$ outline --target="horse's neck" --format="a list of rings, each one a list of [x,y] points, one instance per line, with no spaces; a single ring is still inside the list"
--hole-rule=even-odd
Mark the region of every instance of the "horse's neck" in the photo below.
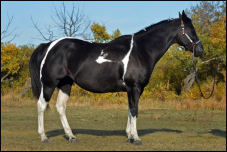
[[[144,53],[147,55],[153,60],[153,63],[155,60],[155,63],[163,56],[170,46],[176,42],[176,36],[177,28],[175,27],[169,27],[166,29],[158,29],[159,33],[157,35],[157,30],[154,34],[154,32],[147,32],[147,34],[139,38],[141,43],[140,46],[144,46],[142,47],[146,49],[144,49],[140,50],[143,51],[143,55]]]

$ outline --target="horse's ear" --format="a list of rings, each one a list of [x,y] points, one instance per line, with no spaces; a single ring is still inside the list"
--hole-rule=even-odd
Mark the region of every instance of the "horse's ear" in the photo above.
[[[183,9],[182,14],[182,19],[186,19],[187,17],[187,16],[184,11]]]
[[[181,20],[182,16],[181,13],[179,11],[179,17]]]

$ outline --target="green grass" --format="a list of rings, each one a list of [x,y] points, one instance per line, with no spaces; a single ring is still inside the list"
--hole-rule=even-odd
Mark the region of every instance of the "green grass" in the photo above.
[[[98,151],[117,150],[125,150],[129,151],[136,150],[153,150],[157,151],[164,150],[175,150],[179,151],[183,150],[198,151],[203,150],[207,151],[226,150],[226,111],[196,110],[180,110],[154,109],[140,110],[137,125],[138,133],[143,143],[141,146],[136,146],[125,142],[127,138],[125,132],[127,121],[127,109],[102,109],[86,107],[67,107],[67,117],[73,132],[79,141],[79,143],[70,143],[66,137],[56,110],[51,109],[45,113],[45,131],[52,144],[41,144],[37,129],[37,110],[35,106],[32,108],[27,107],[23,108],[7,107],[7,113],[1,113],[1,150],[18,150],[22,151],[27,150],[41,150],[45,151],[50,150],[71,150],[75,151],[80,150],[94,150]]]

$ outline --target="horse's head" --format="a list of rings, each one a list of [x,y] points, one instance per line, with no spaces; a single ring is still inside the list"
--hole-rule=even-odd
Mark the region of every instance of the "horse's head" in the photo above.
[[[191,51],[192,53],[194,48],[194,53],[195,57],[202,56],[202,54],[204,51],[202,44],[200,40],[197,35],[193,26],[190,18],[188,18],[183,9],[182,16],[179,12],[179,16],[181,23],[181,28],[179,29],[177,43],[184,47],[185,49]]]

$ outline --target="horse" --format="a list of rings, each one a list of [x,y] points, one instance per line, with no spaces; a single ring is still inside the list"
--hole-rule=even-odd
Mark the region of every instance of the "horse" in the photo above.
[[[95,93],[118,92],[127,92],[128,102],[128,118],[126,130],[127,142],[140,146],[142,142],[137,133],[136,122],[138,115],[138,105],[139,99],[143,92],[144,88],[148,83],[155,65],[173,43],[177,43],[185,48],[186,51],[191,51],[195,57],[200,57],[204,50],[202,44],[197,35],[191,21],[187,16],[183,9],[182,14],[179,11],[179,18],[164,20],[149,26],[131,35],[123,35],[107,43],[99,43],[91,42],[71,37],[64,37],[48,43],[42,43],[36,48],[30,58],[29,67],[33,94],[38,100],[37,104],[38,114],[38,132],[41,137],[41,143],[51,143],[45,134],[44,127],[44,112],[47,107],[53,93],[56,87],[58,88],[58,94],[56,106],[62,124],[65,132],[68,137],[70,142],[79,142],[73,134],[65,114],[67,104],[70,94],[72,85],[74,82],[82,88]]]

